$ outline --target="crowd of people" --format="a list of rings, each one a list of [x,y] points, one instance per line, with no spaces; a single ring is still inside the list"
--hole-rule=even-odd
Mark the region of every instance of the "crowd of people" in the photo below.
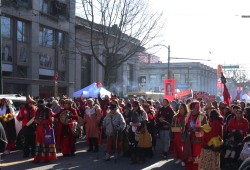
[[[248,157],[248,153],[244,152],[244,148],[249,148],[248,145],[244,145],[244,140],[249,132],[250,110],[249,104],[243,101],[234,101],[229,105],[222,102],[205,102],[201,99],[189,99],[185,101],[170,101],[164,98],[162,101],[139,98],[135,96],[129,99],[123,98],[114,95],[110,97],[106,95],[104,99],[83,98],[73,99],[63,96],[62,98],[36,99],[27,96],[25,105],[21,107],[16,117],[17,120],[22,122],[22,129],[20,133],[24,136],[23,151],[23,158],[33,157],[35,163],[52,161],[57,159],[56,153],[61,152],[63,156],[75,156],[76,149],[75,145],[77,138],[81,138],[85,135],[88,148],[87,152],[99,152],[101,143],[105,142],[105,153],[104,160],[109,161],[113,155],[116,160],[121,154],[126,157],[129,157],[131,164],[139,163],[143,163],[157,153],[156,148],[161,151],[163,159],[167,159],[173,156],[176,164],[179,164],[187,169],[214,170],[239,166],[240,159],[242,161]],[[0,127],[1,133],[1,149],[3,149],[3,154],[10,154],[10,151],[14,149],[18,141],[15,131],[15,124],[13,116],[8,116],[1,120]],[[1,99],[0,116],[4,118],[4,115],[14,113],[14,109],[6,98]]]

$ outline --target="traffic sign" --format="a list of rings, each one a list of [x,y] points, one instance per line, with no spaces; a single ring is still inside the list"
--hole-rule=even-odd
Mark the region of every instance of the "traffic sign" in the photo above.
[[[222,68],[224,69],[228,69],[239,68],[239,65],[223,65]]]

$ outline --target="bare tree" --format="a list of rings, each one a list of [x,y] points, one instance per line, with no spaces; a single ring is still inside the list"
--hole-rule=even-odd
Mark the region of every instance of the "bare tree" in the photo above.
[[[233,82],[238,83],[244,83],[249,81],[247,77],[248,77],[246,71],[241,69],[231,69],[229,70],[224,70],[223,72],[226,77],[231,78]]]
[[[117,69],[125,62],[133,57],[137,54],[141,52],[145,51],[146,47],[149,48],[153,48],[153,46],[149,47],[148,44],[153,40],[159,36],[160,29],[162,29],[164,22],[160,22],[162,18],[162,13],[152,13],[152,11],[149,11],[148,4],[145,3],[145,0],[82,0],[83,8],[84,13],[82,17],[87,21],[84,23],[88,28],[90,32],[90,38],[89,42],[92,54],[96,61],[103,67],[104,71],[104,84],[109,86],[110,80],[110,76],[111,72]],[[105,59],[103,61],[100,56],[101,56]]]
[[[245,91],[249,89],[249,81],[247,73],[245,70],[236,68],[237,69],[233,69],[227,70],[225,69],[223,72],[225,76],[226,77],[231,78],[231,79],[233,83],[231,86],[231,88],[234,88],[236,86],[241,86],[243,87],[243,91]]]

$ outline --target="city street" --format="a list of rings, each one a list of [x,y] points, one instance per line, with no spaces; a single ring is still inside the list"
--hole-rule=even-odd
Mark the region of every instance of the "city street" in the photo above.
[[[138,169],[149,170],[153,169],[157,170],[166,169],[185,170],[179,163],[179,165],[174,164],[174,161],[171,157],[167,160],[162,160],[159,150],[155,152],[155,156],[152,158],[147,158],[145,164],[130,164],[129,159],[124,157],[120,157],[116,162],[112,159],[107,162],[103,161],[104,153],[104,145],[102,145],[102,150],[98,153],[90,153],[86,152],[87,148],[86,143],[82,140],[78,140],[77,145],[77,151],[75,157],[62,157],[61,153],[57,154],[59,160],[48,163],[32,163],[33,159],[29,158],[22,158],[22,151],[13,151],[10,155],[6,155],[2,156],[1,166],[1,170],[20,170],[24,169],[29,170],[46,170],[44,169],[51,170],[53,169],[58,170],[64,170],[68,169],[77,170],[113,170],[111,169],[127,170],[131,168],[134,170],[140,170]]]

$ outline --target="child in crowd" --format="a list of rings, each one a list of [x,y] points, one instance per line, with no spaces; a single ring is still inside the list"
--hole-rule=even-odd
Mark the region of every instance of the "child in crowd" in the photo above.
[[[226,148],[226,152],[224,158],[226,159],[230,157],[232,159],[236,158],[235,157],[237,145],[237,142],[235,140],[234,134],[232,133],[228,135],[228,138],[225,143]]]

